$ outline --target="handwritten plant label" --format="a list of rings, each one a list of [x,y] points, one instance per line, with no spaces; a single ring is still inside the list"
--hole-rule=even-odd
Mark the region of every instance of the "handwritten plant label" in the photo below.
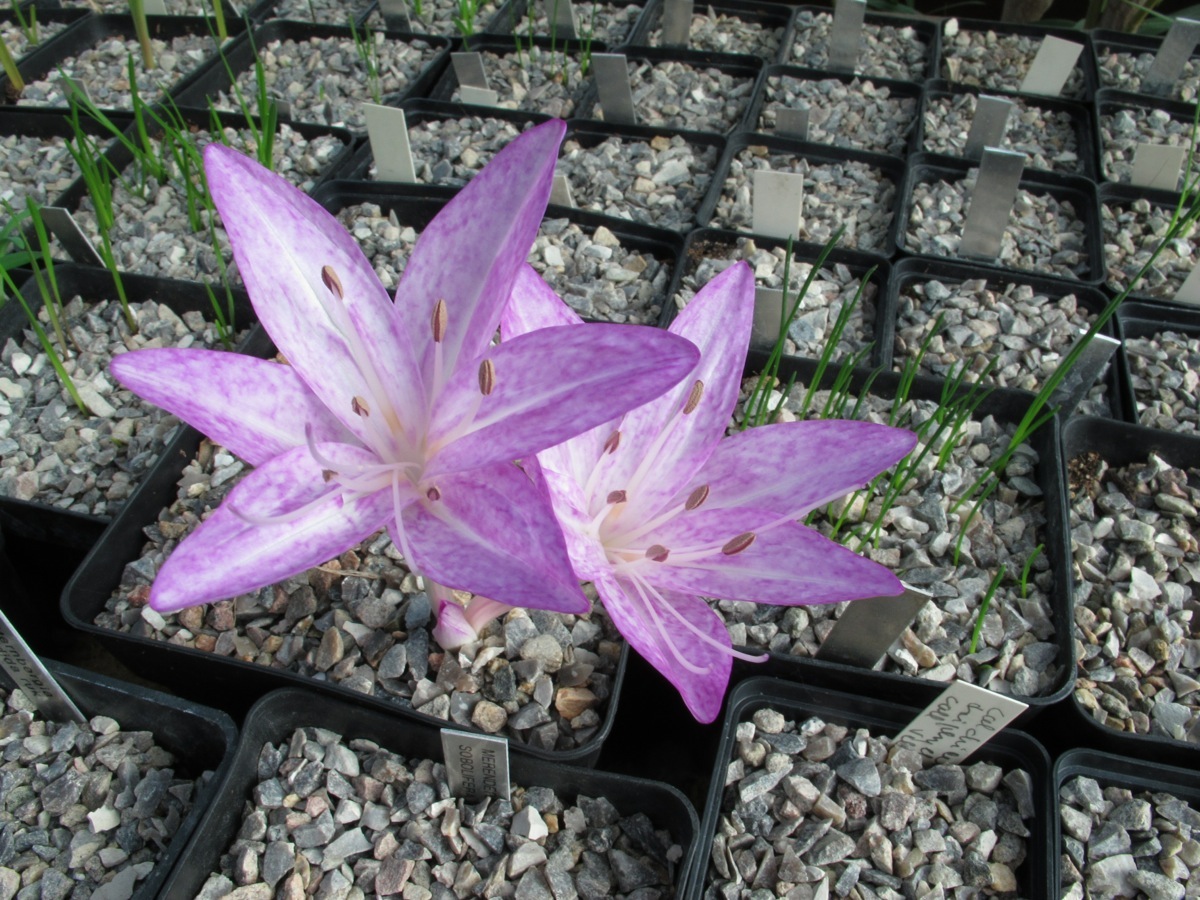
[[[957,681],[950,684],[942,694],[913,720],[895,739],[893,749],[915,750],[926,760],[936,764],[958,764],[1002,730],[1027,708],[1028,704],[966,682]]]
[[[454,796],[473,801],[493,796],[507,799],[511,791],[509,768],[508,744],[506,740],[478,733],[441,729],[441,738],[450,791]]]
[[[1135,146],[1131,184],[1140,187],[1170,191],[1177,191],[1188,153],[1188,148],[1159,144],[1140,143]]]

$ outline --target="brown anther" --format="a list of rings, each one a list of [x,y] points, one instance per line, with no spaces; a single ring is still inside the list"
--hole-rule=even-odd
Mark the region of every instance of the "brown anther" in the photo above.
[[[328,469],[324,469],[322,472],[323,481],[327,483],[331,482],[336,476],[336,471]]]
[[[666,547],[656,544],[648,548],[645,552],[645,557],[655,562],[664,562],[668,557],[670,551]]]
[[[485,396],[489,395],[494,391],[496,375],[494,363],[489,359],[484,359],[481,363],[478,370],[479,386],[481,393]]]
[[[627,498],[627,494],[625,490],[614,490],[607,495],[606,502],[609,504],[617,504],[626,502]]]
[[[696,380],[693,385],[682,411],[683,415],[688,415],[697,408],[703,395],[704,385],[701,380]]]
[[[736,536],[722,546],[721,551],[724,555],[735,555],[749,548],[757,536],[752,532],[746,532]]]
[[[431,486],[426,493],[427,498],[431,501],[438,501],[441,496],[440,492],[436,486]]]
[[[620,444],[621,438],[621,432],[618,430],[611,433],[604,443],[604,451],[610,454],[615,453]]]
[[[344,299],[344,293],[342,285],[339,278],[332,266],[327,265],[322,268],[321,275],[323,284],[339,299]]]
[[[365,417],[370,415],[370,409],[365,399],[359,396],[352,397],[352,411],[357,415],[361,417]]]
[[[703,504],[709,495],[709,486],[706,484],[698,487],[693,490],[688,497],[685,503],[685,510],[694,510]]]
[[[434,308],[431,319],[431,327],[434,343],[440,343],[444,338],[448,322],[448,311],[444,299],[439,299]]]

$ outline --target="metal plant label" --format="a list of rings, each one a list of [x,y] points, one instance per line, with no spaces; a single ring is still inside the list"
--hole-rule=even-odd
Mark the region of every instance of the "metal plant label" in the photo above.
[[[597,53],[592,56],[593,67],[600,104],[605,122],[612,124],[637,124],[637,120],[632,93],[626,56],[622,54]]]
[[[1175,18],[1149,70],[1141,82],[1140,91],[1160,96],[1168,95],[1181,76],[1185,66],[1200,39],[1200,21],[1184,18]]]
[[[687,46],[690,39],[690,29],[694,12],[694,0],[665,0],[663,8],[662,44],[668,46]]]
[[[383,182],[416,183],[415,169],[404,111],[400,108],[368,103],[364,103],[363,107],[370,144],[376,167],[376,180]]]
[[[1044,39],[1020,87],[1020,92],[1056,97],[1060,95],[1068,79],[1083,48],[1082,44],[1047,35]]]
[[[809,128],[810,120],[808,107],[803,106],[795,108],[779,107],[776,111],[776,131],[780,136],[803,141],[809,141]]]
[[[1004,231],[1007,226],[1016,197],[1025,159],[1024,154],[987,147],[984,152],[978,172],[978,176],[964,224],[959,253],[961,257],[976,258],[992,262],[999,255]]]
[[[0,666],[44,716],[55,721],[73,721],[79,724],[85,723],[87,719],[17,632],[4,614],[0,611]]]
[[[967,159],[978,160],[982,157],[985,149],[989,147],[1001,147],[1006,136],[1010,114],[1015,105],[1010,99],[981,95],[978,98],[976,112],[965,144],[964,155]]]
[[[900,596],[867,598],[850,602],[820,646],[816,655],[817,659],[869,669],[873,668],[912,623],[920,609],[932,598],[928,592],[907,586]]]
[[[472,801],[494,796],[507,799],[511,790],[508,751],[508,742],[504,739],[473,732],[441,729],[441,737],[449,785],[452,795]]]
[[[836,71],[853,72],[856,68],[861,42],[867,0],[836,0],[828,53],[829,69]]]

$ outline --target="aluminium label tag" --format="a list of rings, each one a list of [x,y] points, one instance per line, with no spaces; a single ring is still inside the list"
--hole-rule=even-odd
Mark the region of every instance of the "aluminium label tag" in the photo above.
[[[1182,175],[1188,151],[1187,147],[1179,147],[1161,144],[1140,143],[1135,146],[1131,184],[1138,187],[1164,190],[1173,192],[1179,190],[1179,182]]]
[[[635,110],[626,55],[617,53],[597,53],[592,56],[593,69],[601,108],[605,122],[612,124],[638,124]]]
[[[780,335],[783,315],[783,307],[784,291],[779,289],[756,286],[750,345],[752,349],[769,350],[774,347]]]
[[[144,11],[147,16],[165,16],[170,14],[166,4],[165,0],[143,0]]]
[[[563,38],[576,38],[579,33],[577,16],[571,0],[541,0],[543,12],[550,24],[551,36]]]
[[[485,90],[489,88],[481,52],[453,52],[451,56],[452,65],[458,82],[461,87],[473,87]]]
[[[463,85],[458,89],[461,102],[466,105],[483,106],[499,106],[499,95],[497,91],[485,88],[480,88],[468,85]]]
[[[73,217],[67,208],[46,206],[41,208],[42,219],[47,228],[57,237],[73,261],[80,264],[104,267],[104,262],[99,253]]]
[[[379,0],[379,9],[384,19],[385,29],[395,31],[413,31],[408,0]]]
[[[694,12],[694,0],[664,0],[661,44],[669,46],[687,46],[690,39],[690,30]]]
[[[1200,264],[1197,264],[1191,271],[1175,294],[1174,301],[1196,306],[1200,306]]]
[[[867,5],[866,0],[835,0],[833,20],[828,51],[828,65],[831,70],[850,72],[855,70],[860,49],[865,15]]]
[[[873,668],[912,623],[918,613],[932,597],[929,593],[906,585],[903,593],[899,596],[866,598],[850,602],[815,654],[817,659],[869,669]]]
[[[1086,330],[1082,329],[1075,343],[1080,344],[1084,342],[1073,366],[1053,392],[1049,401],[1064,418],[1071,415],[1100,377],[1121,342],[1104,334],[1095,334],[1088,340]],[[1064,357],[1075,351],[1073,346]]]
[[[79,724],[85,723],[87,719],[17,632],[4,614],[0,611],[0,665],[42,714],[55,721],[73,721]]]
[[[451,795],[473,801],[493,796],[508,799],[511,790],[508,749],[508,742],[504,739],[477,733],[441,728],[441,739]]]
[[[415,169],[404,111],[399,108],[364,102],[363,107],[370,146],[376,167],[376,180],[383,182],[416,183]]]
[[[1028,704],[963,681],[954,681],[894,739],[892,750],[901,749],[915,750],[924,759],[937,764],[959,764],[981,746],[1001,731],[1026,709]]]
[[[1083,45],[1048,34],[1044,39],[1020,87],[1020,92],[1056,97],[1060,95],[1083,49]]]
[[[780,136],[803,141],[809,141],[809,128],[810,122],[809,109],[806,105],[798,107],[777,107],[776,112],[776,131]]]
[[[986,148],[982,157],[974,190],[964,224],[959,256],[994,261],[999,254],[1005,229],[1009,221],[1023,170],[1025,158],[1023,153]]]
[[[556,173],[553,177],[549,202],[553,204],[571,207],[575,206],[571,192],[569,178],[564,174]]]
[[[1162,44],[1140,86],[1140,92],[1161,96],[1168,95],[1183,73],[1186,64],[1200,39],[1200,21],[1186,18],[1175,18]]]
[[[980,95],[977,102],[977,107],[965,145],[964,156],[975,161],[981,158],[985,149],[989,147],[1001,147],[1006,136],[1010,114],[1015,105],[1011,100],[994,96]]]
[[[752,228],[754,233],[782,239],[799,237],[803,221],[804,180],[802,174],[759,169],[753,172],[752,191]]]

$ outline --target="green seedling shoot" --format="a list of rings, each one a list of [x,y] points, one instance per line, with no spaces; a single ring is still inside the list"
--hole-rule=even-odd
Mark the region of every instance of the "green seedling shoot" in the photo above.
[[[13,0],[12,11],[19,27],[25,36],[27,41],[31,45],[37,45],[40,41],[40,37],[37,16],[37,6],[32,4],[23,10],[20,0]]]
[[[240,88],[231,64],[223,51],[219,51],[222,62],[228,75],[235,100],[249,129],[254,136],[258,160],[264,167],[274,170],[274,143],[279,121],[279,110],[277,102],[271,95],[266,76],[266,71],[251,34],[249,38],[254,58],[256,98],[253,108]],[[220,133],[218,114],[210,98],[209,107],[214,124],[213,133]],[[254,113],[254,109],[258,110],[258,118]]]
[[[1039,544],[1034,549],[1024,564],[1020,577],[1019,585],[1020,595],[1022,599],[1027,599],[1028,595],[1029,579],[1035,562],[1044,549],[1044,544]]]
[[[362,32],[351,22],[351,32],[357,54],[365,69],[369,91],[374,103],[382,103],[382,89],[378,55],[378,47],[375,34],[365,25]]]
[[[477,17],[479,8],[479,0],[458,0],[457,9],[452,18],[455,26],[460,35],[465,39],[469,39],[475,34]]]
[[[215,24],[218,40],[223,43],[228,37],[228,33],[223,3],[223,0],[212,0],[213,18]]]
[[[991,603],[1000,585],[1006,574],[1006,569],[1002,564],[991,581],[981,601],[980,606],[972,632],[968,653],[972,655],[976,652],[984,621]]]
[[[15,59],[10,49],[4,41],[0,40],[0,65],[9,81],[13,91],[19,96],[25,90],[25,83],[20,73]]]
[[[134,22],[135,30],[140,47],[144,66],[148,69],[155,67],[154,50],[150,35],[144,0],[129,0],[129,9]]]

